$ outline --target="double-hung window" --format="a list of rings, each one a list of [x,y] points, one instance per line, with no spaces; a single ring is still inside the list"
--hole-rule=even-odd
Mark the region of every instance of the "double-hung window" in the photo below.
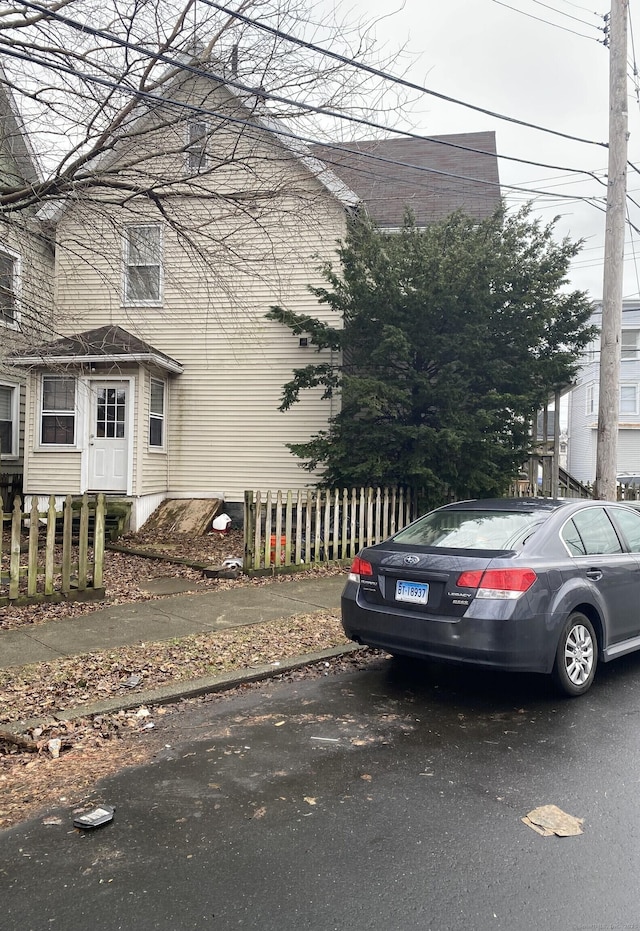
[[[64,376],[50,376],[44,375],[42,381],[41,425],[40,438],[41,445],[54,445],[73,446],[75,442],[76,408],[76,381],[74,377]]]
[[[591,383],[586,386],[585,401],[585,412],[586,416],[593,416],[596,412],[596,388],[595,383]]]
[[[165,437],[165,382],[162,380],[151,378],[150,395],[149,436],[149,446],[156,449],[164,447]]]
[[[19,390],[17,386],[9,385],[0,385],[0,457],[14,458],[18,455],[17,440]]]
[[[15,325],[18,319],[17,300],[17,293],[19,270],[19,261],[17,256],[0,248],[0,323],[7,325]]]
[[[638,384],[622,384],[620,387],[620,415],[637,415],[638,411]]]
[[[127,227],[125,232],[124,247],[124,304],[129,305],[141,304],[156,305],[161,304],[162,294],[162,225],[154,223]]]
[[[640,329],[623,329],[621,335],[621,358],[623,361],[628,360],[638,360],[640,357]]]
[[[207,155],[206,148],[208,129],[206,122],[195,121],[189,123],[187,130],[188,135],[186,153],[187,169],[191,172],[203,172],[207,167]]]

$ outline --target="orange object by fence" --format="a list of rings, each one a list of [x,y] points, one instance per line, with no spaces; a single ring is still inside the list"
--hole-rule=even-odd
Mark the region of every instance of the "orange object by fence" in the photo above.
[[[286,557],[286,546],[287,538],[285,534],[280,537],[280,558],[278,559],[276,554],[277,548],[276,542],[277,538],[276,534],[270,534],[270,547],[271,555],[270,562],[284,564]]]

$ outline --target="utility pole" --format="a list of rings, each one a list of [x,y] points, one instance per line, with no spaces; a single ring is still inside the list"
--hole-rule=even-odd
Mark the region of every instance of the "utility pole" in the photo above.
[[[628,120],[627,103],[627,38],[628,0],[612,0],[610,19],[609,120],[608,191],[607,196],[600,365],[599,400],[596,467],[596,498],[615,501],[616,495],[617,453],[619,410],[623,269],[625,230]]]

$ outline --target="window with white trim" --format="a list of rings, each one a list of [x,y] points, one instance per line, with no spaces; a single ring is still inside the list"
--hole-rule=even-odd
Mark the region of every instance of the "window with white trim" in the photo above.
[[[153,448],[160,448],[164,447],[165,435],[165,382],[158,379],[152,378],[150,388],[149,442],[149,446]]]
[[[638,360],[640,357],[640,329],[623,329],[621,335],[621,358],[623,361],[628,360]]]
[[[157,305],[161,303],[162,295],[162,227],[160,223],[131,226],[126,229],[124,241],[124,304],[129,305]]]
[[[74,377],[68,376],[57,376],[43,375],[42,380],[41,415],[40,441],[42,445],[54,445],[71,446],[75,445],[76,406],[76,381]]]
[[[594,382],[586,386],[585,401],[585,412],[586,416],[593,416],[596,412],[596,387]]]
[[[19,261],[18,256],[4,249],[0,249],[0,323],[11,326],[16,324],[18,317],[17,296],[19,273]]]
[[[619,409],[621,415],[636,415],[638,412],[638,384],[622,384],[620,387],[620,405]]]
[[[0,385],[0,458],[15,458],[18,454],[18,420],[19,390],[17,386],[11,385]]]
[[[206,123],[201,121],[193,121],[188,124],[187,131],[187,146],[186,151],[187,163],[187,167],[190,172],[203,172],[207,167],[207,155],[206,148],[208,131],[208,127]]]

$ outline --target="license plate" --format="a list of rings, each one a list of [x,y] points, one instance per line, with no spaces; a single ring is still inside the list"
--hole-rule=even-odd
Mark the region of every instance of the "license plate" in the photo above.
[[[425,583],[419,583],[400,580],[396,580],[396,592],[395,594],[396,600],[416,604],[427,604],[428,597],[429,585]]]

